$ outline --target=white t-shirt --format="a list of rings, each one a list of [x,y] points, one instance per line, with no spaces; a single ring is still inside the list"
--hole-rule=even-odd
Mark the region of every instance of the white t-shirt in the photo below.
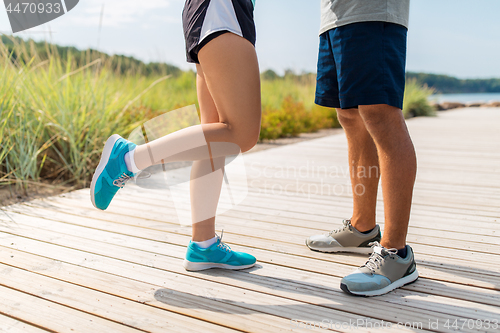
[[[389,22],[399,24],[408,28],[409,14],[409,4],[410,0],[321,0],[321,23],[320,34],[333,28],[357,22],[378,21]]]

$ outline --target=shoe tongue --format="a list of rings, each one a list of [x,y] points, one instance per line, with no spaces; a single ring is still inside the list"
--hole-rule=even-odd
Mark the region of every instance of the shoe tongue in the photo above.
[[[383,255],[383,252],[384,248],[380,246],[375,246],[373,250],[373,252],[379,254],[379,255]]]

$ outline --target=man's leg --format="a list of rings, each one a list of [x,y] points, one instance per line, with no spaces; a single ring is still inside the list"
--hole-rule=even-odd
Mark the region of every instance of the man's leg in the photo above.
[[[374,246],[373,253],[367,262],[355,271],[342,279],[340,287],[345,292],[352,295],[371,296],[381,295],[418,280],[418,274],[412,249],[406,245],[406,237],[410,213],[413,188],[416,174],[416,155],[401,110],[385,104],[367,106],[359,105],[359,113],[365,125],[366,129],[374,140],[378,153],[384,201],[385,219],[384,233],[380,242],[382,246]],[[393,251],[394,247],[398,251]]]
[[[337,115],[340,123],[345,131],[348,143],[348,154],[350,170],[350,175],[353,194],[353,212],[351,220],[351,224],[359,231],[364,232],[375,228],[376,204],[379,177],[379,168],[377,150],[373,140],[366,128],[364,122],[359,113],[358,109],[337,109]]]
[[[376,224],[375,218],[379,173],[377,150],[372,138],[366,128],[358,109],[337,109],[337,116],[346,134],[348,145],[349,168],[353,197],[353,212],[350,222],[345,221],[343,226],[326,234],[310,236],[306,241],[306,245],[313,250],[324,252],[344,252],[367,253],[371,252],[370,243],[380,240],[380,229]]]
[[[406,126],[404,118],[400,109],[384,104],[379,105],[359,106],[359,113],[377,148],[381,173],[385,216],[385,225],[381,245],[387,248],[401,249],[405,247],[407,231],[410,214],[413,189],[417,170],[415,150]]]

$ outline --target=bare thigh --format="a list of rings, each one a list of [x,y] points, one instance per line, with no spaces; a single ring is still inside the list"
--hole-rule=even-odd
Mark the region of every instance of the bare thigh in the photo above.
[[[207,86],[205,76],[201,67],[198,63],[197,66],[197,95],[200,108],[201,124],[219,123],[220,122],[218,110]],[[210,161],[195,161],[193,165],[193,169],[200,169],[192,174],[198,176],[207,174],[217,169],[215,164],[219,164],[219,168],[223,167],[224,160],[223,158],[219,158],[215,161],[211,158]],[[209,145],[209,153],[211,157],[210,146]],[[206,166],[210,167],[208,170]]]
[[[255,49],[249,41],[232,33],[225,33],[211,41],[201,49],[198,55],[200,63],[198,67],[202,76],[198,82],[202,81],[206,86],[211,97],[221,123],[227,124],[233,138],[232,142],[241,143],[243,150],[254,145],[258,138],[261,119],[261,105],[260,74]],[[198,91],[205,89],[201,85]]]
[[[219,115],[214,101],[208,89],[203,71],[200,65],[198,64],[196,65],[197,71],[197,92],[198,102],[200,107],[201,124],[214,123],[219,122]]]

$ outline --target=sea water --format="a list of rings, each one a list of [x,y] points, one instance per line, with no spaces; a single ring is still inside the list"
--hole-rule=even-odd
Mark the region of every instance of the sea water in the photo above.
[[[486,103],[494,101],[500,102],[500,93],[466,93],[462,94],[438,94],[429,96],[429,101],[434,101],[438,103],[445,102],[458,102],[463,103],[482,102]]]

